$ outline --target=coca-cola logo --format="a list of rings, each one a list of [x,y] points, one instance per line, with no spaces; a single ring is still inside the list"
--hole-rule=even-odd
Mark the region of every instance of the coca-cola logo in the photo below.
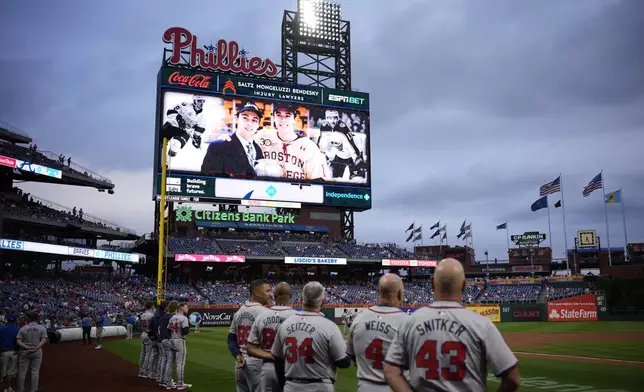
[[[182,74],[178,71],[171,74],[168,78],[168,83],[174,85],[179,85],[189,87],[204,89],[210,89],[211,85],[211,81],[212,77],[201,74],[190,75],[186,75]]]
[[[264,75],[270,77],[275,77],[278,73],[278,68],[273,62],[267,59],[264,60],[258,57],[247,58],[244,53],[240,53],[239,44],[235,41],[218,40],[216,47],[211,46],[206,52],[204,49],[199,48],[197,37],[184,28],[178,27],[173,27],[166,30],[163,36],[163,41],[171,46],[172,53],[168,61],[171,64],[186,64],[182,56],[182,51],[189,50],[189,65],[192,67],[199,67],[203,69],[244,74],[250,74],[258,76]]]

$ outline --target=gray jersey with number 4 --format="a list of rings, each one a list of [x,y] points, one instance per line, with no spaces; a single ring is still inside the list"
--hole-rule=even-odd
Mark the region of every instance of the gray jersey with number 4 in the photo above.
[[[517,365],[517,360],[507,345],[495,325],[487,318],[467,309],[455,302],[435,302],[432,306],[416,310],[400,328],[386,356],[386,363],[410,369],[410,383],[415,391],[430,391],[439,390],[449,392],[466,391],[486,391],[487,370],[489,366],[497,377]]]
[[[259,303],[246,301],[234,315],[229,331],[229,333],[237,335],[237,342],[241,353],[245,356],[247,356],[247,340],[250,334],[251,328],[255,320],[259,315],[269,310]]]
[[[347,344],[347,354],[355,358],[356,362],[358,379],[362,381],[369,381],[377,383],[385,383],[383,365],[387,352],[400,326],[409,316],[403,311],[395,307],[383,306],[373,306],[357,315],[351,327]]]
[[[252,326],[247,342],[263,348],[270,352],[278,330],[283,321],[295,314],[295,310],[288,306],[277,305],[272,307],[267,311],[260,314],[255,320]]]
[[[283,322],[278,331],[272,350],[274,356],[285,359],[285,372],[286,378],[326,380],[336,380],[336,362],[346,357],[346,346],[342,335],[337,325],[330,320],[326,319],[322,313],[316,313],[303,311],[296,313]]]

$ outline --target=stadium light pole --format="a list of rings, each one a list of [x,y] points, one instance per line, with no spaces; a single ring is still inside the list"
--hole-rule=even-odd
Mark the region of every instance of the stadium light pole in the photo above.
[[[162,299],[163,275],[163,267],[165,263],[164,250],[165,211],[166,191],[167,161],[167,156],[168,138],[164,136],[163,140],[161,170],[161,184],[159,206],[160,204],[159,213],[159,224],[158,247],[158,264],[157,287],[157,306],[161,303]]]

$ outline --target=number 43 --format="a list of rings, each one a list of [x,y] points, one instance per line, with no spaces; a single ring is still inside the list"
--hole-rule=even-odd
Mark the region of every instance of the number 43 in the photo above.
[[[428,380],[438,380],[439,376],[448,381],[462,381],[466,374],[466,366],[465,364],[467,351],[466,347],[463,343],[454,341],[443,343],[440,350],[440,354],[449,355],[449,366],[441,368],[439,373],[440,364],[438,360],[437,345],[437,341],[425,341],[419,350],[415,358],[415,363],[417,368],[422,368],[427,369],[424,376]]]

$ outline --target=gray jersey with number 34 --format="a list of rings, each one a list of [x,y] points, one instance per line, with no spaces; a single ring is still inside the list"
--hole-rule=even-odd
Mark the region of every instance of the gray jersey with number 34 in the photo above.
[[[342,335],[337,325],[330,320],[326,319],[322,313],[303,312],[297,312],[282,323],[279,329],[272,348],[272,354],[277,357],[285,359],[285,372],[286,378],[314,379],[336,379],[336,368],[335,363],[346,357],[346,346]]]
[[[410,369],[410,383],[415,391],[430,391],[439,390],[449,392],[470,391],[474,392],[486,391],[487,371],[488,365],[497,377],[517,364],[517,359],[506,344],[498,329],[489,319],[470,310],[455,302],[435,302],[432,306],[416,310],[400,328],[387,353],[386,362],[393,365]]]

